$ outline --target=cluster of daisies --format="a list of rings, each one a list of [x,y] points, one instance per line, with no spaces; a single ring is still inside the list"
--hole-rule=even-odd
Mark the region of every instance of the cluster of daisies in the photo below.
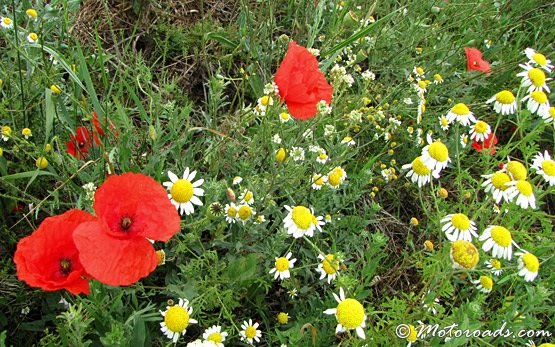
[[[33,135],[31,129],[26,127],[21,130],[21,138],[16,135],[11,127],[7,125],[3,125],[0,129],[0,137],[3,142],[24,140],[26,141],[30,140]],[[35,161],[35,164],[38,169],[46,169],[49,163],[46,157],[42,156],[38,156]],[[44,152],[49,152],[52,150],[52,146],[50,143],[46,143],[43,149]],[[4,149],[0,146],[0,156],[4,156]]]
[[[32,23],[37,21],[39,16],[38,12],[34,8],[30,8],[26,10],[26,14],[29,21],[29,26],[31,29],[30,31],[24,30],[22,32],[26,40],[30,43],[36,43],[39,39],[38,34],[32,31],[33,25]],[[14,29],[14,22],[11,18],[7,17],[0,17],[0,27],[5,30],[10,30]],[[17,33],[19,34],[19,30]]]

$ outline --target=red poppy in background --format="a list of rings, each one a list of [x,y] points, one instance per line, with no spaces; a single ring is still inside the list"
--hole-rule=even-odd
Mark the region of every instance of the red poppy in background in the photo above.
[[[498,142],[498,140],[496,136],[492,133],[486,138],[485,138],[484,142],[478,142],[475,140],[473,140],[472,146],[476,151],[481,152],[485,149],[490,149],[489,154],[495,154],[496,152],[495,146]]]
[[[286,103],[289,111],[293,117],[304,120],[313,117],[317,112],[317,105],[322,99],[329,105],[331,105],[333,89],[327,82],[325,77],[319,69],[317,60],[305,47],[299,46],[295,41],[289,43],[288,50],[276,73],[274,80],[278,87],[280,96]]]
[[[94,127],[96,131],[101,137],[105,135],[105,127],[102,126],[97,113],[95,112],[97,111],[93,111],[92,116],[92,120]],[[119,134],[115,128],[114,124],[110,121],[107,121],[109,125],[109,129],[112,130],[114,136],[116,139],[119,135]]]
[[[97,136],[93,134],[90,130],[83,126],[81,126],[76,129],[76,135],[70,135],[70,140],[66,144],[68,154],[82,160],[86,159],[88,156],[89,149],[93,146],[93,142],[98,145],[100,142]]]
[[[72,237],[74,231],[80,223],[94,221],[95,217],[83,211],[73,209],[57,216],[46,218],[32,234],[19,241],[14,257],[14,261],[16,265],[18,278],[33,287],[38,287],[50,291],[65,289],[74,294],[89,293],[89,283],[86,277],[87,275],[79,259],[78,252]]]
[[[482,58],[482,54],[479,49],[474,48],[470,48],[464,47],[467,59],[467,70],[476,70],[481,71],[485,73],[489,73],[491,71],[490,64]]]
[[[98,220],[81,224],[74,233],[74,240],[78,250],[80,259],[86,271],[96,279],[106,284],[115,286],[132,284],[151,273],[156,267],[158,259],[154,248],[149,240],[167,241],[180,230],[180,216],[168,198],[166,190],[160,184],[150,177],[141,174],[128,173],[121,175],[111,175],[96,192],[94,198],[94,207]]]

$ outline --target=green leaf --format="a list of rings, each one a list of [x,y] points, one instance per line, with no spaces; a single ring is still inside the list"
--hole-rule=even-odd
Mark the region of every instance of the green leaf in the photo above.
[[[41,44],[30,44],[29,46],[43,49],[45,51],[54,57],[66,71],[70,76],[72,80],[85,90],[86,90],[85,86],[84,86],[79,78],[71,68],[68,63],[64,60],[60,54],[53,49],[45,45]]]
[[[57,175],[51,172],[47,171],[38,170],[34,170],[32,171],[28,171],[14,174],[10,175],[4,176],[0,179],[5,180],[13,180],[25,178],[34,178],[34,177],[46,175],[51,176],[57,176]]]
[[[232,40],[222,34],[213,32],[208,32],[210,33],[205,34],[205,38],[210,40],[214,40],[221,44],[234,50],[239,46],[239,43]]]
[[[245,257],[241,257],[230,262],[226,270],[225,275],[232,282],[242,283],[243,282],[250,282],[254,281],[257,277],[257,268],[258,262],[256,254],[250,254]]]
[[[46,88],[45,93],[45,114],[46,118],[45,125],[45,145],[49,140],[50,132],[51,132],[53,125],[54,118],[56,113],[51,90]]]

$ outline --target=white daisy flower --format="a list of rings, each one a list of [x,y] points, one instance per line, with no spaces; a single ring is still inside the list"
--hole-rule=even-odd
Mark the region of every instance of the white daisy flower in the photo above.
[[[548,117],[550,113],[550,106],[549,102],[548,97],[543,91],[534,91],[526,96],[520,101],[524,102],[527,101],[526,105],[528,110],[532,113],[536,113],[544,119]]]
[[[525,70],[517,74],[517,76],[522,77],[521,85],[528,88],[527,92],[530,93],[534,91],[544,91],[548,93],[551,92],[546,82],[552,79],[551,78],[547,78],[545,74],[541,69],[533,67],[527,64],[518,64]]]
[[[232,180],[232,185],[237,185],[241,183],[243,179],[239,176],[235,176]]]
[[[476,285],[478,290],[484,293],[489,293],[492,291],[493,285],[494,282],[490,276],[479,276],[481,277],[477,280],[473,280],[472,282]]]
[[[510,200],[513,200],[516,196],[516,204],[524,209],[530,208],[535,209],[536,207],[536,203],[534,194],[533,187],[528,181],[524,180],[519,180],[515,181],[512,181],[506,184],[510,187],[505,191]]]
[[[454,105],[445,117],[451,122],[457,121],[464,126],[468,126],[472,122],[476,122],[475,116],[464,103],[459,103]]]
[[[503,259],[511,260],[512,256],[512,245],[515,243],[513,242],[511,232],[507,229],[501,226],[491,225],[486,228],[484,232],[479,238],[480,241],[486,241],[481,248],[486,252],[492,251],[492,256]]]
[[[0,20],[0,26],[5,29],[9,29],[13,28],[13,20],[7,17],[1,17]]]
[[[491,259],[485,262],[486,267],[496,276],[497,276],[501,275],[503,271],[502,266],[501,260],[493,258],[495,259]]]
[[[510,158],[508,162],[505,166],[504,164],[503,170],[507,170],[506,171],[512,179],[513,180],[525,180],[527,177],[528,172],[525,166],[520,162],[516,160],[510,160]]]
[[[514,254],[519,256],[518,263],[519,275],[524,277],[525,281],[530,282],[534,280],[537,277],[540,266],[538,258],[534,255],[528,252],[518,252]]]
[[[169,182],[164,182],[163,184],[169,191],[168,197],[170,198],[172,204],[177,208],[181,215],[185,212],[186,216],[194,212],[194,205],[201,206],[203,205],[202,201],[197,197],[204,195],[204,190],[200,187],[204,181],[204,179],[200,179],[194,182],[193,181],[197,173],[197,171],[190,172],[189,168],[187,167],[184,172],[183,176],[180,178],[172,172],[168,171]]]
[[[317,174],[313,174],[311,181],[311,187],[316,190],[320,190],[325,184],[327,181],[327,176],[316,173]]]
[[[189,301],[180,298],[178,304],[171,306],[167,306],[165,311],[159,311],[164,318],[163,322],[160,323],[161,331],[170,339],[175,343],[176,343],[180,336],[186,333],[186,330],[189,325],[197,323],[195,319],[189,318],[193,311],[192,307],[189,307]]]
[[[445,232],[446,236],[449,241],[462,240],[468,241],[472,241],[472,237],[479,237],[476,233],[477,228],[475,222],[469,219],[466,215],[461,213],[455,214],[450,214],[445,217],[441,219],[441,223],[444,223],[442,227],[442,231]]]
[[[335,315],[338,323],[335,332],[336,334],[350,330],[355,330],[357,334],[361,339],[365,339],[365,334],[364,329],[366,325],[365,322],[367,318],[364,308],[360,302],[355,299],[349,298],[345,298],[344,289],[340,288],[339,295],[338,297],[334,292],[333,295],[338,304],[336,308],[328,309],[323,312],[326,314]]]
[[[545,57],[546,56],[536,51],[532,48],[526,48],[524,52],[524,54],[528,57],[529,61],[529,63],[539,66],[549,73],[551,73],[552,70],[554,66],[552,65],[550,60]]]
[[[254,344],[254,342],[260,342],[260,339],[262,335],[261,331],[257,329],[259,327],[259,323],[254,323],[253,325],[252,319],[249,319],[249,321],[244,321],[242,325],[241,326],[240,337],[241,335],[241,341],[246,341],[251,344]]]
[[[494,111],[503,115],[510,115],[516,113],[517,107],[516,99],[512,92],[508,90],[503,90],[495,95],[491,98],[486,101],[487,104],[494,102]]]
[[[536,155],[533,159],[533,163],[531,166],[532,169],[536,171],[536,173],[542,176],[548,183],[551,186],[555,185],[555,161],[551,157],[547,150],[542,154],[541,152]]]
[[[225,213],[225,218],[228,223],[232,224],[236,222],[238,213],[238,208],[234,203],[233,203],[226,204],[224,211]]]
[[[303,148],[299,147],[292,147],[290,152],[290,156],[292,159],[293,160],[297,162],[299,161],[303,161],[305,158],[305,152]]]
[[[342,139],[341,144],[346,144],[348,146],[353,146],[355,145],[355,141],[349,136],[347,136]]]
[[[435,74],[433,78],[434,78],[434,79],[433,83],[437,85],[440,84],[442,84],[444,81],[441,75],[439,74]]]
[[[281,123],[285,123],[292,119],[289,113],[285,112],[281,112],[279,115],[279,119]]]
[[[438,118],[440,126],[442,130],[447,131],[449,129],[450,123],[446,116],[442,116]]]
[[[460,139],[460,143],[462,147],[462,148],[466,148],[466,147],[468,144],[469,140],[469,136],[466,134],[461,134]]]
[[[414,183],[418,183],[418,187],[421,187],[432,181],[432,177],[439,178],[439,172],[433,171],[425,165],[423,161],[421,156],[413,160],[412,163],[406,164],[402,166],[402,170],[409,170],[406,176]]]
[[[275,260],[274,268],[271,269],[269,273],[274,275],[274,279],[278,279],[282,280],[285,279],[290,278],[290,273],[289,269],[293,268],[295,263],[297,259],[295,258],[291,259],[292,253],[289,251],[285,257],[276,257]]]
[[[29,43],[36,43],[38,40],[38,35],[36,33],[32,32],[28,34],[26,38]]]
[[[245,203],[249,205],[252,205],[254,202],[254,197],[253,192],[247,189],[245,189],[241,195],[239,197],[241,203]]]
[[[243,225],[254,216],[256,215],[256,213],[252,208],[252,207],[247,204],[244,204],[237,206],[237,215],[236,219],[242,223]]]
[[[313,236],[315,230],[322,231],[321,226],[325,224],[322,216],[315,217],[313,210],[303,206],[296,206],[292,207],[285,205],[288,214],[283,221],[285,229],[286,229],[288,234],[291,234],[295,238],[299,238],[305,235],[311,237]]]
[[[323,164],[327,163],[329,161],[329,157],[325,151],[326,150],[323,150],[319,152],[317,157],[316,160],[318,163]]]
[[[197,340],[187,343],[186,347],[218,347],[218,344],[215,343],[211,341],[205,341],[198,339]],[[223,346],[223,344],[220,345]]]
[[[421,78],[425,76],[425,70],[421,67],[414,67],[413,72],[416,76]]]
[[[553,106],[549,108],[547,112],[545,112],[541,115],[540,115],[546,124],[548,124],[553,123],[555,127],[555,106]]]
[[[511,182],[511,177],[506,173],[502,171],[497,171],[495,173],[481,176],[487,180],[482,183],[482,187],[485,187],[485,193],[491,193],[496,203],[499,204],[503,198],[506,201],[511,201],[510,197],[507,195],[508,183]]]
[[[321,280],[327,277],[327,283],[329,284],[336,279],[337,275],[339,274],[340,266],[339,260],[337,258],[334,254],[329,254],[324,257],[322,254],[319,254],[318,257],[321,261],[316,270],[316,271],[320,273],[320,280]]]
[[[261,224],[267,221],[266,220],[266,219],[264,215],[262,215],[260,214],[256,216],[256,220],[253,223],[257,225]]]
[[[486,138],[488,138],[492,131],[490,125],[483,121],[479,120],[478,120],[471,126],[470,133],[470,139],[472,140],[476,139],[475,140],[479,142],[484,142]]]
[[[273,99],[272,97],[268,95],[265,95],[260,98],[259,98],[257,103],[259,107],[265,109],[269,106],[273,105],[274,104]]]
[[[327,178],[327,183],[330,188],[334,189],[338,189],[340,185],[344,182],[347,176],[347,174],[345,170],[338,166],[328,173]]]
[[[221,330],[221,326],[215,325],[213,325],[213,326],[205,330],[203,334],[203,339],[206,341],[210,341],[214,343],[217,347],[224,347],[223,343],[228,335],[228,333],[224,331],[223,333]]]
[[[445,168],[451,160],[449,157],[449,152],[447,146],[440,141],[433,141],[431,134],[427,134],[427,140],[428,144],[422,150],[422,162],[431,170],[439,174],[439,172]]]

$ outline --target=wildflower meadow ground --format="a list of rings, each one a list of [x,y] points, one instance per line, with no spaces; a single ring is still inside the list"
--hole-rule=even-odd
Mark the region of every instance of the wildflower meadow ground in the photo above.
[[[555,346],[554,244],[555,198],[555,42],[555,8],[546,1],[496,1],[227,0],[182,1],[40,0],[0,0],[0,346],[383,346]]]

